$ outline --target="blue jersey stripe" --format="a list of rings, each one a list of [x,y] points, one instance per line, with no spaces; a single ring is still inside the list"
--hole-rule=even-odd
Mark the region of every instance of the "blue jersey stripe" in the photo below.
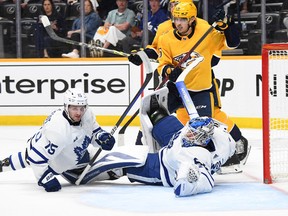
[[[173,186],[170,180],[168,171],[165,166],[162,159],[163,157],[163,148],[160,152],[160,158],[161,164],[163,168],[166,181],[170,187],[174,187]]]

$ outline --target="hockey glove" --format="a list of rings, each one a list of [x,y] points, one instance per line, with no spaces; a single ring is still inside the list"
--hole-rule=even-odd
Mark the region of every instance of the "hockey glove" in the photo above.
[[[182,163],[181,165],[180,163],[179,171],[178,169],[176,180],[174,187],[174,193],[177,197],[181,197],[190,196],[197,193],[197,183],[195,183],[199,180],[200,176],[200,173],[198,165],[186,163]]]
[[[169,80],[173,82],[176,82],[177,78],[179,77],[182,72],[182,69],[179,67],[175,67],[177,68],[174,68],[171,72],[169,76]]]
[[[111,150],[113,147],[115,143],[115,138],[109,133],[101,129],[96,133],[96,138],[95,140],[97,144],[101,146],[103,150]]]
[[[232,17],[228,15],[225,16],[225,11],[223,9],[219,9],[215,14],[213,17],[213,19],[216,23],[217,21],[217,26],[214,28],[217,29],[219,31],[223,31],[227,29],[230,23],[231,25],[232,21]]]
[[[139,51],[135,50],[132,50],[130,56],[129,54],[128,60],[132,63],[139,66],[140,65],[143,63],[142,59],[140,57],[137,53]],[[146,48],[145,49],[141,49],[139,50],[143,50],[150,59],[155,59],[155,61],[158,57],[158,55],[154,49]]]
[[[59,182],[55,176],[51,171],[49,168],[48,169],[42,176],[39,180],[38,183],[39,186],[43,186],[45,188],[46,192],[55,192],[60,190],[61,188],[61,186]]]
[[[132,63],[138,66],[142,64],[143,62],[139,55],[138,55],[136,50],[133,50],[129,56],[128,55],[128,60]]]

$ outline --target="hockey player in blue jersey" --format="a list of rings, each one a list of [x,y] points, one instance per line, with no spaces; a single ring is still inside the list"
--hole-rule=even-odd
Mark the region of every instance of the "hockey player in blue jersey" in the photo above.
[[[165,105],[161,102],[167,101],[167,88],[165,87],[143,98],[140,113],[141,124],[143,129],[143,142],[147,145],[139,146],[127,146],[115,148],[106,154],[102,154],[94,164],[88,174],[83,179],[81,184],[85,184],[94,181],[98,181],[112,179],[117,179],[125,174],[131,182],[140,182],[146,184],[159,185],[173,187],[174,193],[177,197],[189,196],[201,193],[211,192],[214,186],[214,180],[212,176],[235,152],[235,142],[228,132],[226,126],[219,122],[208,117],[199,117],[192,119],[184,126],[174,115],[169,115]],[[70,175],[70,180],[75,182],[78,179]]]
[[[100,127],[95,120],[95,116],[92,111],[88,106],[87,99],[82,90],[75,88],[67,90],[64,97],[64,108],[53,111],[45,121],[41,128],[28,140],[26,149],[18,154],[12,155],[0,161],[0,172],[21,169],[30,166],[33,170],[39,186],[43,186],[47,192],[51,192],[60,190],[61,186],[56,176],[62,174],[68,170],[78,171],[82,169],[86,166],[90,159],[95,154],[94,150],[101,146],[103,150],[110,150],[113,148],[115,141],[114,137]],[[93,148],[90,144],[94,146]]]

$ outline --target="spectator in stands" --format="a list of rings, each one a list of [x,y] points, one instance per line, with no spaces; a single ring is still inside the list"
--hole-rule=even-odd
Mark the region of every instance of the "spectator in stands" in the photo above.
[[[56,53],[55,48],[59,46],[59,42],[56,41],[52,39],[51,38],[47,33],[41,22],[40,17],[39,17],[37,21],[35,32],[36,48],[38,57],[43,57],[47,58],[52,57],[60,57],[60,55]],[[64,17],[58,13],[55,7],[54,1],[52,0],[43,0],[42,5],[41,14],[47,16],[51,24],[51,26],[57,35],[61,37],[64,37],[66,32],[65,26],[65,22]]]
[[[23,13],[23,9],[28,5],[26,4],[33,3],[40,3],[43,1],[39,0],[20,0],[20,3],[22,10]],[[0,5],[9,4],[16,4],[16,0],[0,0]],[[1,14],[0,16],[1,18]]]
[[[248,4],[249,0],[243,0],[245,1],[241,1],[241,13],[248,13],[249,12],[248,9]]]
[[[148,13],[148,28],[149,44],[151,44],[154,38],[159,24],[169,19],[165,10],[161,9],[160,0],[149,0],[150,9]],[[143,33],[143,20],[142,18],[139,27],[136,26],[131,29],[131,34],[123,39],[121,42],[123,50],[126,53],[130,53],[133,49],[132,45],[136,44],[139,45],[142,43]]]
[[[96,12],[97,12],[97,8],[99,7],[98,1],[96,0],[91,0],[91,2],[93,6],[93,10]],[[79,2],[79,0],[67,0],[67,4],[70,5],[72,5],[76,3],[77,2]]]
[[[97,31],[94,37],[94,41],[95,41],[97,46],[100,46],[104,48],[108,48],[111,43],[115,48],[118,42],[118,41],[123,39],[128,35],[130,35],[132,25],[133,26],[134,26],[135,18],[135,13],[131,10],[127,8],[128,4],[128,0],[116,0],[116,3],[118,7],[118,9],[113,10],[109,12],[106,20],[104,26],[100,27]]]
[[[250,11],[252,3],[252,0],[241,0],[239,1],[240,7],[240,11],[243,15],[243,13],[248,13]],[[228,4],[225,6],[229,6],[228,11],[229,14],[233,14],[237,13],[237,3],[239,3],[235,0],[232,1]]]
[[[92,2],[89,0],[85,0],[84,5],[85,16],[84,20],[85,28],[85,36],[86,42],[89,42],[93,37],[95,33],[98,28],[102,23],[102,20],[98,14],[94,11]],[[68,38],[75,41],[80,41],[81,39],[81,18],[79,17],[74,21],[72,26],[72,30],[68,31],[67,34],[67,38]],[[72,50],[71,52],[62,54],[62,57],[71,58],[79,58],[79,46],[72,46]]]
[[[41,0],[22,0],[21,3],[22,1],[21,6],[23,9],[29,4],[36,3],[41,3]],[[14,3],[16,3],[16,0],[13,0]]]

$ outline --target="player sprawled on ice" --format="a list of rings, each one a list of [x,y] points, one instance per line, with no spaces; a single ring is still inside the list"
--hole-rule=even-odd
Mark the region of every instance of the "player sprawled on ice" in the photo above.
[[[51,192],[60,190],[61,186],[55,175],[63,175],[66,171],[70,173],[79,172],[87,165],[91,157],[93,157],[96,150],[101,146],[103,150],[110,150],[113,148],[115,141],[114,137],[100,127],[95,120],[95,116],[88,106],[87,99],[82,90],[76,88],[66,91],[64,98],[64,108],[56,110],[46,119],[43,125],[27,142],[27,147],[24,151],[14,155],[11,155],[3,160],[0,160],[0,172],[21,169],[30,166],[33,170],[39,186],[44,187],[47,192]]]
[[[89,172],[80,183],[85,184],[92,181],[111,180],[126,176],[132,182],[173,187],[174,193],[177,197],[189,196],[201,193],[211,192],[214,186],[214,180],[212,176],[235,152],[235,142],[231,136],[227,131],[226,126],[219,122],[208,117],[200,117],[190,120],[185,126],[173,115],[169,115],[167,107],[167,99],[168,89],[165,87],[143,98],[141,105],[140,113],[141,125],[143,129],[143,143],[146,145],[135,145],[119,147],[114,146],[113,150],[100,155]],[[77,177],[70,176],[71,182],[75,182]],[[160,149],[156,146],[160,146]]]

